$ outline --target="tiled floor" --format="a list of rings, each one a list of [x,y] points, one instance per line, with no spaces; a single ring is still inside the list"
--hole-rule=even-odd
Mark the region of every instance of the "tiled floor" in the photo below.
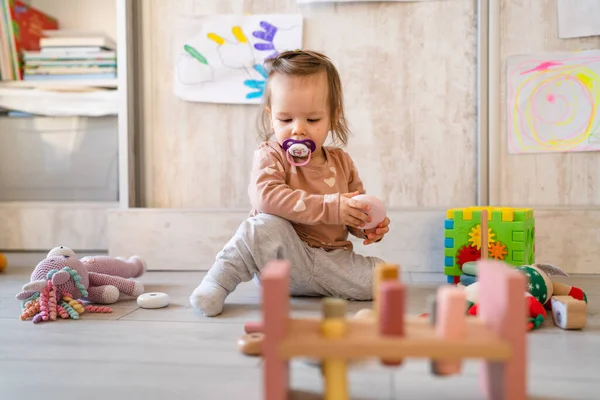
[[[253,283],[244,284],[229,298],[224,314],[215,318],[202,317],[189,306],[188,296],[201,279],[204,273],[150,272],[142,278],[147,291],[160,291],[170,294],[171,304],[167,309],[151,310],[139,309],[134,299],[125,299],[114,305],[112,314],[83,314],[81,320],[65,320],[35,325],[30,321],[19,321],[20,305],[14,296],[27,281],[32,267],[12,266],[0,276],[0,399],[12,400],[47,399],[144,399],[243,400],[262,399],[261,359],[242,356],[236,348],[236,341],[243,333],[243,322],[259,319],[260,292]],[[600,277],[567,277],[568,281],[585,289],[590,303],[587,329],[580,331],[563,331],[553,326],[550,319],[541,330],[529,333],[529,391],[531,399],[598,399],[600,390],[598,375],[600,364],[600,319],[598,315],[600,296]],[[399,369],[389,369],[372,362],[357,367],[350,372],[351,399],[406,399],[410,400],[483,399],[477,387],[477,361],[465,361],[463,374],[448,378],[435,377],[430,374],[428,361],[408,359]],[[292,399],[322,399],[322,383],[319,370],[298,359],[291,364]],[[409,288],[408,313],[415,314],[427,311],[427,296],[434,294],[435,286],[415,286]],[[292,299],[293,315],[318,315],[320,304],[317,300]],[[352,303],[351,311],[369,307],[371,303]]]

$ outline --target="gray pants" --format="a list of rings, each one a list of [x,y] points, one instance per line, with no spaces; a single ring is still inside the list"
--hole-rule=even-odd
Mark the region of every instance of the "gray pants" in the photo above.
[[[329,296],[352,300],[371,300],[373,272],[375,265],[384,262],[379,258],[359,255],[352,251],[342,249],[329,251],[310,247],[300,239],[290,222],[282,218],[268,214],[261,214],[244,220],[232,238],[217,255],[214,264],[204,279],[222,286],[228,293],[233,292],[239,283],[252,280],[255,275],[260,276],[260,271],[270,261],[276,259],[285,259],[291,262],[290,291],[293,296]]]

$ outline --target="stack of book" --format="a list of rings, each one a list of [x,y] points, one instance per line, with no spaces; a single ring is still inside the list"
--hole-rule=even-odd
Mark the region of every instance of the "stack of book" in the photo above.
[[[40,40],[43,36],[42,32],[52,30],[58,29],[59,24],[56,19],[29,5],[25,2],[17,0],[0,0],[0,80],[7,81],[17,81],[22,80],[23,75],[22,60],[22,55],[23,51],[38,51],[40,48]]]
[[[67,30],[44,31],[44,37],[40,41],[40,51],[24,51],[23,55],[24,61],[23,81],[85,81],[108,80],[117,78],[116,45],[114,40],[100,32],[71,31]]]

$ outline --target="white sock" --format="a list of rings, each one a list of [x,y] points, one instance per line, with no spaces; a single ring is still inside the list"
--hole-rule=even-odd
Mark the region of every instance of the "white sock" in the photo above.
[[[222,312],[225,301],[228,294],[224,288],[217,284],[206,280],[203,281],[194,291],[190,297],[190,302],[193,307],[201,311],[208,317],[219,315]]]

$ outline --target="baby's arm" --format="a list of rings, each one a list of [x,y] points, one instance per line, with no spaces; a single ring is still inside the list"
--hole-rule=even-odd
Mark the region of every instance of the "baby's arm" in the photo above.
[[[260,212],[279,216],[293,222],[311,225],[319,223],[332,224],[339,224],[339,193],[323,195],[319,194],[308,194],[305,190],[291,189],[285,180],[285,173],[281,156],[272,148],[264,144],[255,152],[249,188],[250,201],[253,207]]]

